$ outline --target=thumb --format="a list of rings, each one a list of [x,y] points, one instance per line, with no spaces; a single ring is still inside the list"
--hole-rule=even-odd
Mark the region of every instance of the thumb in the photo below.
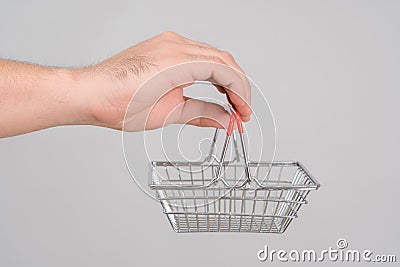
[[[202,127],[227,128],[229,123],[230,117],[226,110],[220,105],[213,103],[197,99],[193,99],[188,97],[184,97],[185,101],[178,120],[177,119],[176,123],[181,124],[188,124],[196,126]]]

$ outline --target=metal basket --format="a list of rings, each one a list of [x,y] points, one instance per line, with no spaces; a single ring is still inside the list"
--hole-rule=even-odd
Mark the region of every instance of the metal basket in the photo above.
[[[293,219],[297,217],[300,207],[307,203],[306,198],[310,191],[318,189],[320,185],[317,181],[300,162],[252,162],[247,159],[245,144],[243,138],[243,129],[240,119],[236,114],[232,113],[222,153],[219,159],[214,153],[218,130],[215,132],[209,156],[201,162],[151,162],[149,187],[156,192],[156,196],[169,220],[173,229],[177,232],[245,232],[268,233],[284,233]],[[225,161],[225,154],[232,135],[233,137],[236,156],[232,161]],[[236,136],[232,126],[236,120],[242,148],[242,154],[239,153]],[[244,159],[243,163],[239,162]]]

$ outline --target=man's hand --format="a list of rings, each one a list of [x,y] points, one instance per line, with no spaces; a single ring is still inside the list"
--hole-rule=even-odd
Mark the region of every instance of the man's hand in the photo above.
[[[239,113],[244,121],[248,121],[251,115],[250,100],[250,86],[242,70],[228,52],[221,51],[211,46],[193,41],[174,33],[166,32],[138,44],[96,65],[78,69],[54,69],[7,61],[0,61],[0,136],[9,136],[59,125],[86,124],[102,126],[121,130],[134,131],[159,128],[172,123],[187,123],[200,126],[225,127],[228,120],[227,114],[221,106],[211,103],[189,98],[183,95],[183,89],[196,81],[211,81],[221,93],[225,93],[229,101]]]

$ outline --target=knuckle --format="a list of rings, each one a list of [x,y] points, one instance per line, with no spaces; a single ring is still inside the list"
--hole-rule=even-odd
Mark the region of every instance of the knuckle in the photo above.
[[[232,54],[230,52],[226,51],[222,51],[222,55],[226,58],[230,60],[234,60],[234,58]]]
[[[212,56],[211,58],[210,56],[210,61],[212,61],[218,63],[223,64],[224,62],[222,59],[216,56]]]
[[[160,47],[158,52],[159,52],[162,58],[173,58],[179,56],[179,51],[176,50],[172,45],[168,44],[167,44]]]
[[[177,33],[170,31],[167,31],[163,32],[159,35],[165,38],[170,39],[175,38],[179,36]]]

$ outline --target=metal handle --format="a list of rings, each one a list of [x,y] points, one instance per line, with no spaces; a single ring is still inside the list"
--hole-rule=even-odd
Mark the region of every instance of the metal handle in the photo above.
[[[244,140],[244,130],[243,126],[242,121],[238,113],[231,106],[230,111],[230,121],[226,133],[226,137],[220,158],[218,163],[219,163],[216,173],[216,177],[214,178],[213,182],[220,180],[227,186],[229,185],[223,180],[225,179],[221,179],[222,166],[223,166],[226,154],[227,149],[234,129],[235,122],[236,122],[238,131],[240,138],[242,149],[243,157],[245,162],[245,166],[246,182],[239,186],[243,186],[246,183],[251,183],[251,175],[250,171],[248,158]],[[235,149],[237,152],[237,144],[235,140]]]

